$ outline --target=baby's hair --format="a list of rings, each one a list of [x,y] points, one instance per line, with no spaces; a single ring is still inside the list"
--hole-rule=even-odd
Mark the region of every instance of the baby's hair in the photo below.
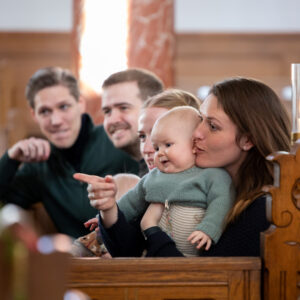
[[[195,108],[190,106],[179,106],[173,108],[162,115],[155,123],[153,127],[165,125],[168,122],[174,122],[175,125],[178,125],[178,123],[182,124],[182,126],[186,128],[187,128],[188,126],[192,133],[194,130],[198,125],[200,121],[200,115],[199,111]]]

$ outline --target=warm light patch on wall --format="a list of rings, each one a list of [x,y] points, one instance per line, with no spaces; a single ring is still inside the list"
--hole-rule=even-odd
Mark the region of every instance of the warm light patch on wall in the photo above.
[[[84,9],[83,32],[81,38],[80,50],[81,58],[81,67],[79,72],[81,81],[86,85],[98,92],[101,90],[101,86],[105,78],[114,72],[127,68],[126,46],[127,36],[127,17],[128,13],[126,0],[111,0],[107,1],[101,0],[85,0]]]

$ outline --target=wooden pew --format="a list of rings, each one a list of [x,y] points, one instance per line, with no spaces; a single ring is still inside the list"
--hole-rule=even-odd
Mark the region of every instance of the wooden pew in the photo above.
[[[300,300],[300,145],[296,144],[297,154],[277,153],[266,158],[274,162],[274,185],[263,189],[268,193],[267,210],[269,220],[274,224],[261,237],[261,257],[236,257],[226,258],[222,257],[208,258],[203,257],[195,258],[117,258],[110,260],[106,260],[99,258],[72,258],[68,282],[68,288],[76,288],[86,293],[93,299],[105,300],[112,299],[147,299],[151,300],[174,299],[231,299],[256,300],[260,299],[271,300]]]
[[[261,262],[259,258],[221,258],[163,258],[117,259],[107,260],[96,258],[79,258],[72,259],[72,263],[70,277],[68,287],[78,289],[84,292],[93,299],[189,299],[247,299],[252,300],[260,298],[260,280]]]
[[[273,225],[266,232],[262,234],[261,243],[261,256],[264,263],[264,299],[272,300],[273,299],[295,299],[300,300],[300,143],[295,146],[295,154],[279,153],[267,157],[268,160],[273,161],[274,165],[274,182],[273,186],[265,187],[265,192],[269,193],[267,201],[267,213],[269,218]]]
[[[14,205],[9,204],[0,211],[0,300],[22,299],[39,300],[50,300],[63,299],[67,289],[67,276],[70,263],[70,255],[68,251],[71,245],[70,237],[60,234],[39,237],[34,229],[33,222],[29,217],[29,214],[18,207]],[[76,294],[78,298],[68,298],[71,299],[89,299],[81,292],[79,293],[75,290],[70,290],[69,293]],[[50,248],[44,246],[51,246]]]

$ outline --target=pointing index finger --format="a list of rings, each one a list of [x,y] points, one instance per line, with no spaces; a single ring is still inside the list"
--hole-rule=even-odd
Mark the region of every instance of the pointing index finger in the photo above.
[[[73,178],[79,181],[84,182],[90,184],[97,182],[102,182],[105,180],[102,177],[94,175],[90,175],[82,173],[75,173],[74,175],[73,173]]]

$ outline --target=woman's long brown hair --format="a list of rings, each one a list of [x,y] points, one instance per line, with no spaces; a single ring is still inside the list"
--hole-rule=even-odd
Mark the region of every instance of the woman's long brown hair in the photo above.
[[[239,214],[262,193],[262,187],[265,185],[273,184],[273,164],[266,160],[266,156],[277,151],[290,151],[290,145],[291,127],[288,115],[282,103],[274,91],[266,85],[256,80],[243,78],[233,78],[216,84],[211,88],[210,93],[216,96],[219,104],[237,127],[238,133],[236,138],[237,144],[241,136],[245,135],[249,137],[254,146],[250,149],[237,174],[236,191],[236,201],[227,219],[227,223],[234,221]]]

